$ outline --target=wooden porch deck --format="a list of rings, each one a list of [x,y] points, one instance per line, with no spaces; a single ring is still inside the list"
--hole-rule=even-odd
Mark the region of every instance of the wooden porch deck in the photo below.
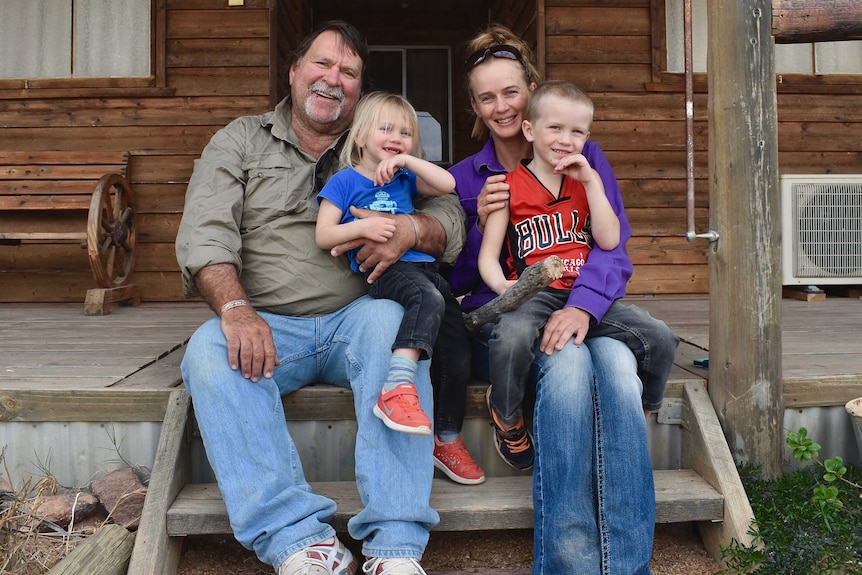
[[[0,422],[163,422],[150,488],[129,572],[136,574],[151,573],[153,564],[166,573],[174,573],[182,539],[188,534],[229,532],[224,505],[214,484],[190,484],[187,393],[170,394],[181,384],[179,370],[185,343],[198,325],[212,314],[203,303],[117,306],[108,316],[83,316],[83,305],[46,305],[0,304],[0,403]],[[655,470],[657,522],[699,521],[706,546],[715,557],[727,537],[744,537],[751,513],[726,445],[712,440],[722,434],[703,387],[708,371],[692,365],[695,358],[708,357],[708,300],[704,298],[631,298],[667,323],[683,339],[666,396],[688,404],[693,421],[681,431],[686,469]],[[862,357],[857,336],[862,319],[862,299],[836,298],[817,302],[783,300],[783,358],[785,401],[789,407],[840,405],[862,394]],[[438,529],[449,530],[528,528],[531,524],[530,477],[489,477],[486,487],[498,498],[478,509],[474,495],[444,479],[436,479],[432,498],[447,520]],[[353,419],[353,401],[348,391],[330,386],[314,386],[285,397],[286,416],[293,420],[317,421]],[[316,487],[335,489],[342,522],[355,512],[355,482],[315,483]],[[487,418],[483,385],[475,385],[468,395],[467,417]]]
[[[178,366],[184,352],[184,345],[197,326],[213,314],[202,303],[146,303],[137,307],[115,306],[109,316],[84,316],[82,304],[0,304],[0,421],[161,421],[169,391],[181,383]],[[786,407],[841,405],[862,393],[862,356],[859,335],[862,324],[862,298],[831,297],[824,301],[782,300],[783,373]],[[628,298],[668,324],[682,339],[667,396],[678,397],[685,382],[706,380],[708,371],[694,366],[693,359],[709,356],[709,305],[707,297]],[[326,400],[329,418],[304,406],[300,419],[340,419],[340,414],[332,411],[332,401],[346,394],[335,388]],[[486,415],[481,389],[471,394],[468,416],[475,413]],[[344,409],[352,410],[352,402],[344,396]]]

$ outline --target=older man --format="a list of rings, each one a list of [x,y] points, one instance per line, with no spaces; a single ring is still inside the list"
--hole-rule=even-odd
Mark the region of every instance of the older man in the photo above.
[[[348,262],[315,247],[314,234],[318,189],[338,167],[337,155],[364,85],[368,47],[360,32],[343,21],[324,23],[299,46],[289,70],[290,95],[271,112],[260,116],[239,118],[215,134],[195,164],[176,246],[187,295],[201,295],[218,315],[202,325],[191,338],[183,364],[183,376],[192,398],[207,454],[219,484],[236,538],[281,575],[351,575],[357,564],[329,524],[336,503],[311,491],[285,421],[280,397],[318,380],[352,388],[358,426],[355,455],[357,486],[365,508],[347,524],[352,537],[363,542],[364,572],[375,575],[425,575],[419,563],[437,514],[429,505],[433,466],[431,437],[390,432],[372,411],[388,369],[388,360],[402,311],[396,303],[367,297],[362,276],[351,271]],[[417,219],[418,235],[405,216],[396,216],[397,235],[384,244],[367,244],[359,254],[364,266],[380,272],[410,247],[449,258],[460,250],[463,239],[462,213],[456,197],[434,198]],[[431,411],[431,392],[427,362],[421,362],[417,383],[424,409]]]

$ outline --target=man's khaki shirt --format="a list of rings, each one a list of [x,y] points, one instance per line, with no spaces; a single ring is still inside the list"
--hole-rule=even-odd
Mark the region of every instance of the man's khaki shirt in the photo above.
[[[239,118],[217,132],[196,161],[186,195],[184,212],[176,241],[177,258],[183,273],[184,294],[198,296],[193,277],[205,266],[229,262],[238,269],[240,280],[254,306],[271,312],[296,316],[311,316],[332,313],[367,292],[363,277],[351,270],[346,256],[333,257],[315,244],[315,228],[318,206],[316,196],[325,181],[339,168],[338,151],[344,135],[317,160],[300,148],[290,124],[290,107],[285,99],[274,110],[264,115]],[[422,211],[437,218],[448,234],[444,261],[454,261],[463,246],[464,236],[464,215],[456,195],[450,194],[416,203]]]

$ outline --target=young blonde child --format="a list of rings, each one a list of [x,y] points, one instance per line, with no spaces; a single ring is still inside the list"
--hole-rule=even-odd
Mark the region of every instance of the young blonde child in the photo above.
[[[341,154],[342,163],[349,167],[334,175],[319,193],[320,208],[316,228],[316,241],[321,248],[329,249],[338,244],[363,238],[383,243],[393,236],[395,227],[389,215],[413,213],[413,199],[419,195],[442,195],[454,192],[455,180],[445,169],[411,154],[420,149],[417,115],[412,105],[400,96],[382,92],[374,92],[363,97],[357,107],[350,135]],[[393,346],[389,373],[374,412],[388,427],[401,432],[422,435],[431,434],[431,422],[419,404],[413,377],[419,360],[430,358],[441,325],[447,326],[444,338],[459,338],[464,343],[454,348],[468,351],[469,344],[459,305],[448,284],[438,273],[438,265],[432,256],[410,249],[401,259],[390,267],[368,288],[373,297],[391,299],[400,303],[406,309]],[[380,212],[384,215],[356,219],[351,213],[351,206]],[[352,251],[349,256],[353,270],[360,271]],[[435,358],[446,364],[446,358]]]

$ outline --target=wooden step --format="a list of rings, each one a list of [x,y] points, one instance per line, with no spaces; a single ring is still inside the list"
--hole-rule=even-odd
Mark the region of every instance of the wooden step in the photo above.
[[[683,436],[683,465],[691,469],[654,471],[656,499],[657,523],[696,522],[708,552],[718,560],[721,547],[729,545],[733,539],[751,545],[749,530],[753,514],[705,387],[700,380],[683,383],[681,396],[683,405],[678,416]],[[231,530],[224,504],[216,484],[191,484],[191,437],[193,426],[191,401],[186,390],[178,389],[171,393],[166,409],[161,434],[139,528],[127,575],[170,575],[176,572],[184,536],[194,534],[230,534]],[[434,479],[430,503],[440,514],[441,522],[435,529],[444,531],[512,529],[530,528],[533,524],[531,475],[491,477],[480,486],[462,486],[443,479]],[[346,531],[346,522],[362,508],[353,480],[311,483],[312,489],[337,501],[337,512],[331,523],[336,530]],[[306,398],[314,405],[326,398],[339,402],[346,401],[350,392],[329,386],[320,388]],[[295,411],[294,397],[288,396],[284,404]],[[476,415],[483,413],[477,405]]]
[[[430,504],[440,514],[440,522],[436,529],[442,531],[516,529],[533,528],[532,479],[530,475],[505,477],[489,477],[484,484],[473,486],[458,485],[446,479],[434,479]],[[654,472],[656,499],[656,523],[670,523],[696,521],[722,521],[724,509],[724,498],[693,470],[666,470]],[[167,512],[167,534],[173,536],[232,533],[225,506],[217,484],[186,484]],[[347,521],[363,508],[354,481],[312,482],[313,491],[337,501],[337,512],[331,523],[337,531],[347,532]]]

